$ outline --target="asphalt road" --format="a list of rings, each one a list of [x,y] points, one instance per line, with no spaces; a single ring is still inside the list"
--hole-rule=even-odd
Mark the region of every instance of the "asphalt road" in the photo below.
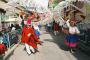
[[[40,36],[40,40],[44,42],[43,45],[43,46],[38,45],[39,51],[41,51],[35,54],[31,54],[29,57],[26,52],[27,51],[22,50],[24,49],[24,45],[19,45],[15,51],[14,50],[14,54],[7,60],[90,60],[90,57],[85,54],[79,50],[78,50],[74,53],[73,54],[68,51],[67,52],[67,47],[65,46],[63,42],[64,40],[64,35],[61,33],[60,33],[56,36],[52,35],[54,34],[50,32],[51,33],[47,33],[43,34]]]

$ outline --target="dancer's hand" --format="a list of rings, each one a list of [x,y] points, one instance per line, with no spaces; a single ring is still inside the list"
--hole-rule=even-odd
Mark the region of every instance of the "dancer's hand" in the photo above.
[[[30,33],[26,36],[30,37],[31,35],[31,33]]]
[[[41,41],[39,44],[42,45]]]
[[[42,45],[42,43],[40,42],[37,43],[40,45]]]

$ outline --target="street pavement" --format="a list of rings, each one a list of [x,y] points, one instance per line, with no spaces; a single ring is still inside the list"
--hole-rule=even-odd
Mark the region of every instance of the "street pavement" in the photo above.
[[[90,57],[85,54],[79,50],[78,50],[74,53],[69,53],[71,52],[67,51],[67,47],[65,46],[63,42],[64,40],[64,35],[61,33],[59,33],[56,37],[53,33],[49,32],[51,33],[48,32],[44,34],[43,33],[40,37],[40,40],[44,42],[42,46],[40,45],[38,45],[39,50],[40,52],[35,53],[37,54],[31,54],[29,57],[26,52],[25,50],[24,52],[24,45],[22,45],[20,44],[16,49],[13,54],[8,60],[90,60]]]

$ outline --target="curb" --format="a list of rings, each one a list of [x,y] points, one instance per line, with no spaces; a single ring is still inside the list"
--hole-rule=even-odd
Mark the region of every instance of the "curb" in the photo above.
[[[5,56],[3,56],[3,60],[8,60],[9,57],[13,54],[14,50],[18,47],[19,43],[15,45],[10,49],[6,52]]]

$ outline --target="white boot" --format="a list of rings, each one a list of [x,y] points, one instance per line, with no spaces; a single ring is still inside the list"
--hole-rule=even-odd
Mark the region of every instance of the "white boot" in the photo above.
[[[30,46],[29,45],[25,43],[26,51],[28,54],[29,55],[31,55]]]
[[[35,53],[35,49],[31,46],[30,45],[30,49],[32,53]]]

